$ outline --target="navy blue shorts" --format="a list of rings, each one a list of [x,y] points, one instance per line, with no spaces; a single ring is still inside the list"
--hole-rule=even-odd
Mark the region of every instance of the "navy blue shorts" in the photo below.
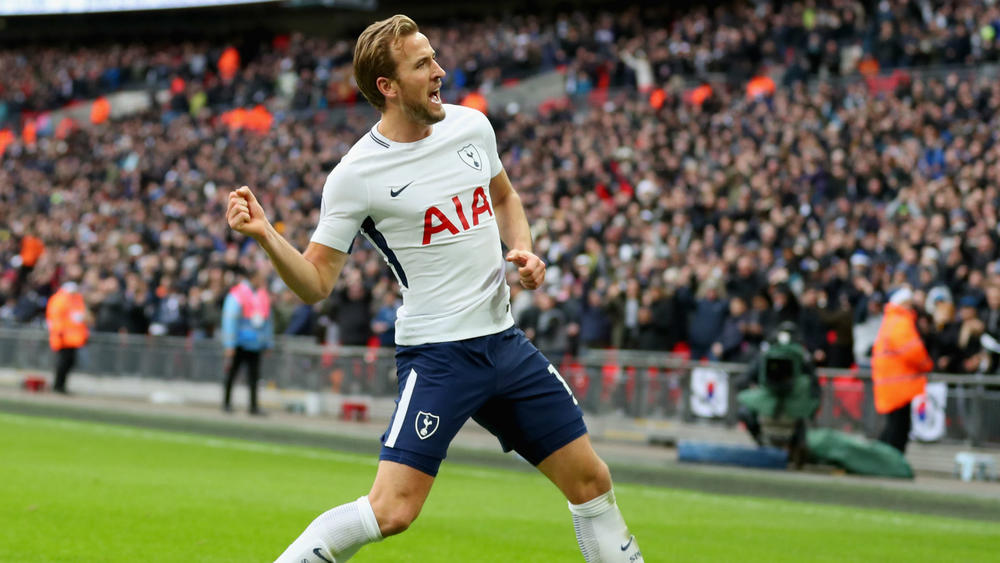
[[[453,438],[470,417],[496,436],[505,452],[514,450],[535,466],[558,449],[587,432],[580,409],[569,387],[551,364],[525,336],[520,329],[513,327],[499,333],[460,341],[397,347],[396,356],[399,395],[393,417],[383,438],[380,459],[406,464],[434,477]]]

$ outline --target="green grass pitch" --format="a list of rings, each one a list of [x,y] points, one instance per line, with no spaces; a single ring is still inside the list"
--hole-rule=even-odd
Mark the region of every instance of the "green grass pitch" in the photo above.
[[[375,458],[331,451],[57,419],[0,414],[0,561],[15,563],[41,562],[271,562],[319,512],[365,493],[375,472]],[[619,502],[648,562],[919,561],[996,561],[1000,530],[995,523],[749,497],[722,496],[620,483],[616,488]],[[363,549],[353,560],[377,562],[581,562],[565,500],[541,475],[446,463],[421,516],[407,533]]]

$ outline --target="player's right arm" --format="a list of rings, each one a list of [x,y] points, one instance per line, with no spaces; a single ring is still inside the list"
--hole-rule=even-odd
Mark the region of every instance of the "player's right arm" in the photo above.
[[[311,241],[304,253],[300,252],[275,230],[266,218],[262,207],[246,185],[229,194],[227,217],[230,227],[236,231],[251,237],[265,250],[279,275],[289,288],[305,302],[311,304],[326,298],[332,290],[347,259],[347,253]]]

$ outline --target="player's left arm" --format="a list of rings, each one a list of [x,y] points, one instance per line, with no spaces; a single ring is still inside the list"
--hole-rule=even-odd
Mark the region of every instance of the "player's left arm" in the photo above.
[[[517,266],[522,286],[530,290],[536,289],[543,284],[545,276],[545,263],[532,252],[532,240],[529,226],[521,200],[512,185],[505,171],[501,170],[490,182],[490,194],[501,239],[509,249],[505,259]]]

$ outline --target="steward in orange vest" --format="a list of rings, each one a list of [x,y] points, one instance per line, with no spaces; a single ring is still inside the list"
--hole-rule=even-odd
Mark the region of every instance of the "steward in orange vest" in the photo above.
[[[49,299],[46,308],[46,317],[49,333],[50,346],[56,353],[54,391],[65,393],[66,379],[76,360],[76,350],[84,346],[88,340],[89,332],[87,321],[88,313],[83,298],[74,282],[67,282]]]
[[[910,406],[912,399],[924,392],[927,379],[925,374],[933,369],[933,363],[917,330],[916,313],[912,307],[912,292],[907,287],[894,292],[884,310],[884,317],[875,340],[872,357],[872,372],[876,412],[888,415],[886,428],[879,439],[904,452],[910,428]]]

